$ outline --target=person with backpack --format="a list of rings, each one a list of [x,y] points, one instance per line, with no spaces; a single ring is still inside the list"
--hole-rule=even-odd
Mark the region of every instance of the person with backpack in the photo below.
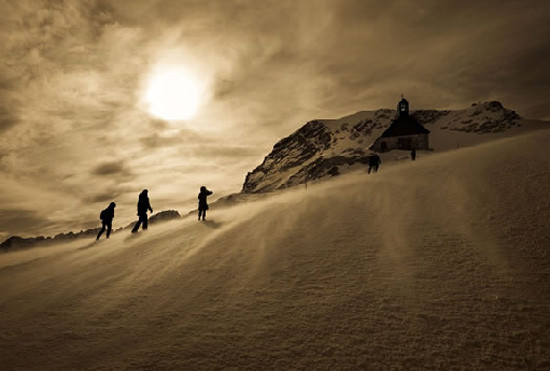
[[[201,214],[203,222],[205,220],[206,212],[209,208],[209,207],[207,203],[207,196],[214,194],[211,190],[207,190],[205,186],[201,186],[200,188],[200,192],[198,195],[198,219],[200,222],[201,218]]]
[[[112,229],[112,221],[114,217],[114,210],[116,206],[115,202],[111,202],[107,208],[101,211],[100,215],[100,219],[102,222],[102,227],[97,236],[96,240],[99,240],[101,235],[102,235],[106,228],[107,228],[106,236],[107,240],[110,236]]]
[[[140,193],[137,205],[137,214],[139,218],[132,230],[132,233],[136,233],[139,229],[140,225],[143,225],[143,230],[146,230],[148,227],[148,218],[147,213],[148,209],[153,214],[153,210],[150,203],[148,196],[148,191],[149,190],[145,189]]]

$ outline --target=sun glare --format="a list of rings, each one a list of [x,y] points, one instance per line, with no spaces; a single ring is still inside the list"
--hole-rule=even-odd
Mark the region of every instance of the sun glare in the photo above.
[[[187,120],[193,118],[197,113],[199,107],[201,91],[201,87],[197,79],[189,72],[182,68],[163,68],[153,74],[149,82],[146,93],[146,99],[149,112],[156,117],[166,120]]]

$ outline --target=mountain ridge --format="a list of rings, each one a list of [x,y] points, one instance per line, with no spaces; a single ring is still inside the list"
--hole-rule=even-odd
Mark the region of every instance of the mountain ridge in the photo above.
[[[308,122],[288,136],[278,141],[268,155],[264,157],[263,162],[247,174],[240,193],[259,193],[282,189],[316,180],[335,176],[367,164],[371,153],[369,147],[390,125],[397,114],[396,110],[383,108],[373,111],[361,111],[335,119],[317,119]],[[473,144],[498,138],[509,133],[518,134],[524,129],[533,130],[541,126],[531,120],[524,119],[514,111],[506,108],[498,101],[472,103],[470,107],[459,110],[411,110],[411,115],[432,132],[430,136],[432,150],[441,151],[452,149],[453,138],[464,145]],[[399,151],[381,155],[383,160],[403,159],[403,153],[397,155]],[[479,140],[481,135],[486,135],[485,140]]]

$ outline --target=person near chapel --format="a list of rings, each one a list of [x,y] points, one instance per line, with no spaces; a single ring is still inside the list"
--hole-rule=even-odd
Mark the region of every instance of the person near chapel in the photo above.
[[[371,169],[375,174],[377,172],[380,164],[381,164],[381,160],[379,156],[376,154],[374,154],[369,157],[369,161],[368,166],[369,164],[368,171],[369,175],[371,173]]]

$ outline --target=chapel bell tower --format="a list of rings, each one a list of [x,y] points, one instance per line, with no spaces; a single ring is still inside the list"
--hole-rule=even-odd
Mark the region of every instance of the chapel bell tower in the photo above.
[[[409,103],[401,94],[401,102],[400,100],[397,106],[398,116],[408,116],[409,114]]]

